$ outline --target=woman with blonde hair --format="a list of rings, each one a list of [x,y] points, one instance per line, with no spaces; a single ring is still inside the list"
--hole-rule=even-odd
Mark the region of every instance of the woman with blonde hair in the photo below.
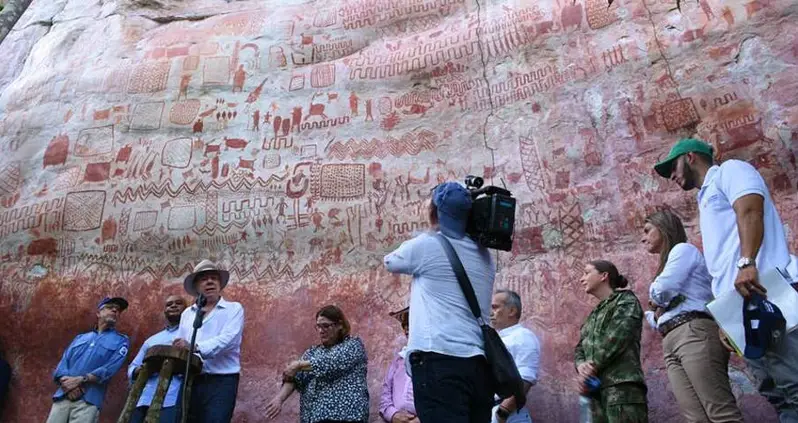
[[[713,299],[711,288],[712,279],[708,272],[703,256],[697,247],[687,242],[686,232],[679,217],[669,210],[654,212],[646,218],[641,241],[649,253],[659,255],[659,264],[655,278],[649,289],[651,311],[646,311],[646,317],[650,325],[661,333],[668,376],[673,391],[683,415],[688,422],[742,422],[743,418],[738,408],[729,383],[728,372],[729,352],[720,342],[718,326],[706,311],[705,305]]]

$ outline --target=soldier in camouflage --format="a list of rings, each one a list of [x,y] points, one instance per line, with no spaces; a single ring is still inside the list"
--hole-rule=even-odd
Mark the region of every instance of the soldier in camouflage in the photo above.
[[[575,363],[578,375],[577,381],[580,394],[588,394],[585,383],[590,376],[597,376],[601,383],[600,389],[592,394],[593,421],[599,423],[635,423],[648,422],[647,392],[640,360],[640,347],[643,313],[642,307],[633,292],[619,289],[627,286],[628,282],[611,262],[600,260],[586,264],[581,282],[586,292],[600,300],[581,328],[580,339],[575,351]]]

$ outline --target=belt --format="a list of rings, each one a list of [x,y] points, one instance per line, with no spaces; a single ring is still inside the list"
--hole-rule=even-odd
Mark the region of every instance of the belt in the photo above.
[[[663,337],[667,336],[667,334],[676,328],[690,321],[697,319],[707,319],[714,320],[712,316],[707,313],[699,311],[691,311],[687,312],[681,313],[666,321],[663,325],[658,328]]]

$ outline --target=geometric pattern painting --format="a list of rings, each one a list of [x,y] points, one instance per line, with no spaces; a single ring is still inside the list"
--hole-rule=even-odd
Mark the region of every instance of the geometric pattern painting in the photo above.
[[[192,156],[192,138],[179,138],[168,141],[164,146],[162,153],[162,163],[163,165],[175,168],[186,168],[190,163]]]
[[[106,196],[106,191],[81,191],[79,192],[71,192],[67,194],[64,204],[63,219],[63,229],[69,231],[84,231],[96,229],[100,227],[103,214]]]

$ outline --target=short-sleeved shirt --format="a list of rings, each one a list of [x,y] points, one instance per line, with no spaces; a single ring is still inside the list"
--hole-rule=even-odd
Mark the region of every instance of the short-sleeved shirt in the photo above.
[[[734,284],[738,271],[736,264],[740,257],[740,243],[736,214],[733,208],[733,203],[745,195],[754,194],[761,196],[764,201],[764,213],[763,217],[764,231],[763,240],[756,259],[757,268],[762,272],[767,271],[775,267],[787,271],[792,277],[794,281],[798,281],[798,258],[789,254],[784,228],[764,180],[754,167],[746,162],[738,160],[728,160],[720,165],[712,166],[707,173],[703,184],[697,196],[700,214],[700,227],[707,267],[713,278],[712,291],[715,297],[734,289]]]
[[[432,352],[462,358],[484,355],[484,344],[482,332],[469,306],[442,245],[433,233],[422,233],[414,238],[403,242],[399,248],[384,258],[385,267],[391,272],[413,275],[410,302],[409,338],[407,348],[409,354],[415,351]],[[480,246],[469,237],[458,239],[448,238],[460,259],[473,287],[483,318],[488,319],[495,275],[495,268],[488,250]]]

